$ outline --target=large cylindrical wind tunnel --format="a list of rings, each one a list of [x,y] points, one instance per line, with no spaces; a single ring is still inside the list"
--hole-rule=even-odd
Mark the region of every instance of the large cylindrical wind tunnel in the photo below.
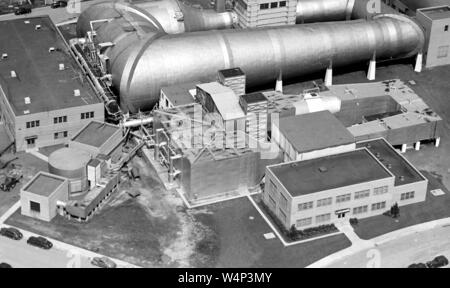
[[[357,21],[311,24],[288,26],[267,29],[210,31],[184,34],[175,36],[163,36],[159,38],[150,38],[146,41],[142,41],[126,54],[119,55],[112,69],[114,85],[120,88],[121,105],[130,110],[149,109],[157,102],[161,87],[174,84],[199,80],[205,81],[214,79],[218,70],[233,67],[239,67],[247,74],[247,85],[252,86],[273,81],[282,69],[285,78],[299,76],[325,69],[331,61],[335,67],[358,63],[369,60],[375,52],[379,60],[412,56],[422,50],[423,36],[420,29],[411,22],[390,16],[380,16],[373,21]]]
[[[350,65],[370,60],[375,53],[378,60],[386,60],[413,56],[423,50],[424,36],[422,29],[410,18],[396,14],[365,14],[359,5],[366,0],[347,0],[328,0],[326,2],[345,3],[343,18],[330,14],[320,16],[325,20],[344,20],[351,16],[364,19],[359,20],[237,30],[221,30],[185,33],[172,35],[167,31],[180,31],[172,22],[163,22],[161,17],[149,12],[148,4],[137,6],[115,2],[87,10],[81,16],[78,25],[78,32],[81,37],[89,31],[92,19],[107,18],[112,19],[99,24],[96,32],[98,41],[115,43],[104,52],[109,58],[110,73],[114,87],[119,93],[122,110],[132,112],[151,109],[158,100],[161,87],[194,81],[210,81],[215,79],[218,70],[239,67],[246,73],[248,87],[269,83],[275,80],[281,70],[285,78],[297,77],[324,70],[332,63],[334,67]],[[223,15],[210,11],[211,20],[205,13],[200,20],[190,22],[192,26],[183,24],[184,31],[201,30],[207,26],[212,28],[218,23],[223,25]],[[113,5],[113,9],[106,9],[107,5]],[[301,0],[306,5],[309,0]],[[310,0],[320,2],[324,0]]]

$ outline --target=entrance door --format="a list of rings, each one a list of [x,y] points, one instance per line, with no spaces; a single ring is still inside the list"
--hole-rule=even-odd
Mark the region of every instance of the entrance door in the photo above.
[[[345,218],[347,213],[345,212],[341,213],[338,213],[338,218],[341,219]]]
[[[27,148],[28,149],[30,149],[35,148],[36,144],[36,141],[37,137],[32,137],[25,139],[26,140]]]

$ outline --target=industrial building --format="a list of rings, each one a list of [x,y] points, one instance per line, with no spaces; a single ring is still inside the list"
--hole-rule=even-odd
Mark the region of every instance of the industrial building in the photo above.
[[[424,201],[426,197],[428,180],[418,171],[390,145],[383,138],[358,144],[358,148],[352,151],[303,161],[296,161],[268,166],[266,172],[266,184],[262,198],[266,205],[288,230],[293,225],[300,230],[307,228],[344,221],[350,218],[364,218],[382,214],[388,210],[396,203],[401,206]]]
[[[416,15],[417,20],[421,23],[425,31],[426,41],[424,50],[426,59],[425,66],[428,68],[444,65],[449,65],[450,63],[450,6],[441,6],[435,7],[418,9]]]
[[[285,162],[297,160],[306,160],[315,158],[355,150],[355,138],[339,120],[335,118],[330,111],[323,111],[281,118],[279,121],[272,121],[271,140],[278,145],[283,153]]]
[[[97,98],[95,93],[75,62],[67,52],[68,47],[58,29],[47,16],[32,18],[0,21],[0,115],[11,141],[15,142],[16,151],[20,151],[47,146],[67,143],[74,133],[92,119],[104,121],[104,106]]]
[[[58,214],[81,221],[88,221],[94,212],[98,209],[100,204],[113,193],[117,191],[120,180],[120,168],[128,159],[126,155],[131,155],[135,150],[122,153],[123,143],[122,131],[119,127],[109,124],[92,121],[82,128],[71,141],[68,146],[55,151],[48,157],[49,173],[40,172],[23,187],[21,195],[22,214],[49,222]]]
[[[189,104],[194,103],[195,98],[196,94],[196,86],[200,82],[193,82],[191,83],[185,83],[177,85],[169,86],[161,88],[161,93],[158,107],[161,109],[168,109]]]

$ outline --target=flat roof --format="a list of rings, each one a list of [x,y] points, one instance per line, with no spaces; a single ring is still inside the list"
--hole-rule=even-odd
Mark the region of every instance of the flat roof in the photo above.
[[[268,99],[264,94],[260,92],[255,92],[257,93],[252,93],[239,96],[245,101],[245,102],[249,104],[253,103],[266,102],[268,101]]]
[[[337,188],[383,179],[393,177],[385,167],[379,163],[376,159],[368,150],[363,148],[348,152],[319,158],[309,160],[286,163],[267,167],[274,174],[293,197],[305,195]]]
[[[47,197],[51,195],[60,185],[64,183],[65,180],[64,180],[57,176],[50,174],[38,173],[31,181],[23,190],[27,192],[29,192],[43,196]]]
[[[190,83],[186,83],[177,85],[162,87],[161,89],[166,96],[172,103],[172,104],[176,106],[189,104],[194,103],[194,97],[191,95],[189,91],[193,89],[195,90],[197,84],[198,86],[199,82],[192,82]]]
[[[198,84],[197,87],[209,94],[213,100],[218,110],[224,120],[231,120],[246,117],[244,112],[239,104],[239,98],[234,92],[231,88],[224,86],[217,82],[210,82],[212,83]]]
[[[223,75],[223,76],[227,78],[243,76],[245,75],[243,71],[239,68],[231,68],[229,69],[219,70],[219,73]]]
[[[366,147],[387,169],[388,168],[395,177],[395,186],[399,186],[421,181],[426,180],[412,165],[389,144],[383,138],[362,142],[357,144],[357,147]]]
[[[96,121],[91,121],[75,135],[72,139],[72,141],[77,142],[98,148],[100,147],[117,132],[120,128],[114,125],[102,122]]]
[[[28,18],[19,18],[14,20],[0,21],[0,54],[7,54],[7,59],[0,59],[0,83],[16,116],[50,111],[92,104],[100,103],[88,82],[82,79],[83,75],[74,61],[66,51],[68,49],[54,24],[48,16]],[[80,96],[75,96],[74,90],[80,90]],[[11,71],[15,72],[18,77],[12,77]],[[60,64],[64,64],[64,69],[60,71]],[[52,52],[48,52],[51,47],[56,50]],[[40,25],[41,29],[35,29],[36,25]],[[26,96],[31,101],[25,101]]]
[[[332,113],[326,110],[327,111],[323,111],[281,118],[278,125],[282,133],[297,152],[301,153],[349,144],[354,143],[355,138],[348,130]]]
[[[446,19],[450,19],[450,6],[438,6],[440,7],[435,7],[419,9],[419,11],[426,15],[428,17],[432,20],[439,20]]]

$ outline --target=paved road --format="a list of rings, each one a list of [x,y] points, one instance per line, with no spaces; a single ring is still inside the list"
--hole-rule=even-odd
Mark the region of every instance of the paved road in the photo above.
[[[75,253],[71,253],[70,251],[64,251],[57,248],[53,248],[49,250],[44,250],[27,244],[25,239],[17,241],[3,237],[0,237],[0,262],[5,262],[16,268],[90,268],[94,267],[90,262],[88,258]]]
[[[431,260],[438,255],[443,255],[450,259],[450,225],[442,225],[429,230],[422,231],[377,245],[376,247],[367,249],[337,261],[326,267],[341,268],[348,267],[363,268],[370,267],[375,268],[379,267],[386,268],[397,268],[406,267],[410,264],[420,262],[424,263]]]

